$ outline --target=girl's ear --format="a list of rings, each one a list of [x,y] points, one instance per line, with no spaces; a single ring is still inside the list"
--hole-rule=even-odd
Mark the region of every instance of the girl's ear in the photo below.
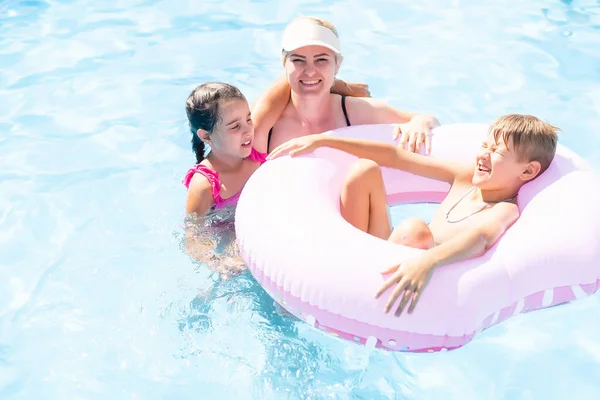
[[[210,136],[208,135],[208,131],[202,129],[198,129],[196,133],[200,140],[201,140],[206,143],[210,143]]]

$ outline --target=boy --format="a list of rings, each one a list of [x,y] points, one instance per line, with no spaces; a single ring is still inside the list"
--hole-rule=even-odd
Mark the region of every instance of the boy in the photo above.
[[[415,154],[389,144],[366,140],[340,138],[321,135],[311,135],[295,139],[281,145],[267,157],[272,159],[288,152],[292,156],[308,153],[322,146],[338,149],[361,158],[347,178],[340,201],[342,216],[357,228],[376,236],[401,244],[425,249],[418,257],[405,261],[383,272],[393,274],[376,293],[376,297],[397,283],[384,309],[387,313],[401,295],[401,300],[395,314],[400,315],[410,300],[409,314],[413,311],[423,290],[435,269],[451,263],[483,255],[519,217],[516,197],[521,187],[544,172],[553,160],[557,144],[557,128],[530,115],[510,114],[498,118],[490,127],[487,139],[482,144],[473,163],[465,165]],[[414,218],[404,222],[391,231],[385,210],[385,191],[379,165],[403,170],[419,175],[449,183],[451,187],[447,196],[437,209],[429,225],[422,221]]]

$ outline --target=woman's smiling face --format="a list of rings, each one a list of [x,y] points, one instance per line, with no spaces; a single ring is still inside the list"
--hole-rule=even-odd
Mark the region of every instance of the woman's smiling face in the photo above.
[[[286,55],[284,65],[287,78],[293,92],[301,96],[306,95],[310,96],[329,92],[334,82],[335,76],[339,68],[339,64],[335,53],[327,47],[319,46],[306,46],[297,49]]]

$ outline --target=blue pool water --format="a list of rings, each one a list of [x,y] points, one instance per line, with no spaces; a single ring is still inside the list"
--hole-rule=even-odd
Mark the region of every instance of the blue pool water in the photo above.
[[[183,104],[192,87],[206,80],[233,82],[252,100],[280,73],[279,37],[286,22],[302,13],[331,19],[339,29],[346,58],[339,77],[369,83],[372,94],[400,108],[435,113],[442,122],[486,122],[507,112],[533,113],[563,128],[561,140],[599,169],[600,141],[600,2],[593,0],[408,1],[364,0],[283,2],[272,0],[201,1],[161,0],[105,2],[76,0],[18,1],[0,1],[0,398],[27,399],[592,399],[600,399],[600,296],[594,296],[570,305],[519,316],[480,334],[471,344],[457,351],[431,355],[393,354],[351,345],[324,335],[282,313],[248,273],[226,280],[191,261],[182,249],[184,188],[179,181],[193,162]],[[412,213],[428,216],[429,205],[394,210],[394,221]]]

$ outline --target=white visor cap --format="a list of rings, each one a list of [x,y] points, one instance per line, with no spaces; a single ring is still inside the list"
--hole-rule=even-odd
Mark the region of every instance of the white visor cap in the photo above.
[[[331,30],[318,24],[313,21],[306,19],[300,19],[289,24],[284,31],[282,39],[282,48],[286,51],[292,51],[302,47],[314,45],[326,47],[339,54],[341,54],[340,40]]]

